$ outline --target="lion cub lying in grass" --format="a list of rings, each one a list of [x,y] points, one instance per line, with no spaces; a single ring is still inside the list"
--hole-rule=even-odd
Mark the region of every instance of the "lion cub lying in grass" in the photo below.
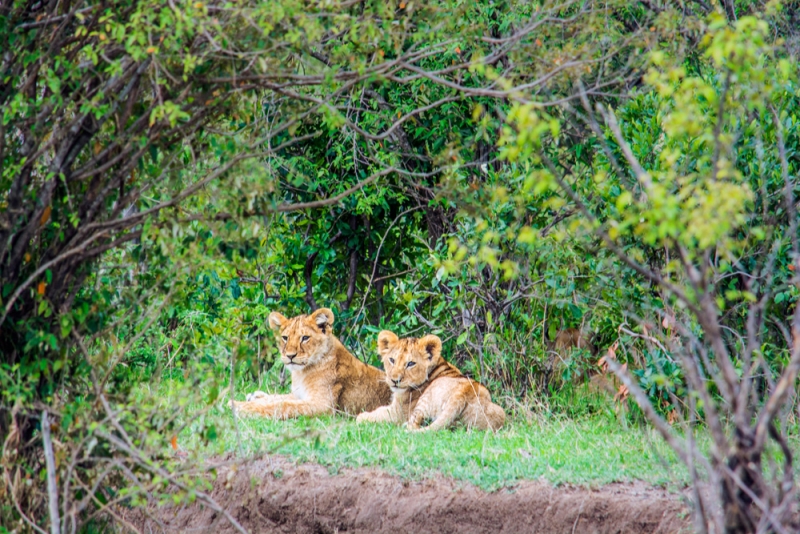
[[[383,372],[376,368],[363,363],[353,356],[332,333],[333,313],[330,309],[321,308],[309,315],[302,315],[289,319],[276,312],[271,313],[268,319],[271,328],[280,331],[282,341],[280,349],[282,361],[291,372],[292,392],[287,395],[271,395],[259,391],[247,396],[246,402],[233,401],[233,408],[238,412],[285,419],[294,417],[327,414],[342,411],[354,415],[390,403],[391,394]]]
[[[420,339],[410,338],[401,339],[390,331],[381,331],[378,337],[378,351],[383,360],[386,371],[386,380],[393,393],[391,404],[357,416],[357,421],[406,423],[411,431],[426,431],[443,429],[457,423],[462,423],[469,427],[498,430],[505,422],[505,414],[502,408],[491,401],[490,393],[483,385],[463,375],[457,368],[446,361],[441,356],[442,342],[436,335],[428,335]],[[429,426],[423,427],[423,422],[428,419],[432,421]]]

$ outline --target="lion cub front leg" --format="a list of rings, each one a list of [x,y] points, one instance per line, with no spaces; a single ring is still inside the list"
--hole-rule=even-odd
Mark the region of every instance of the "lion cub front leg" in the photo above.
[[[239,413],[254,415],[279,419],[285,419],[303,416],[310,416],[334,413],[333,407],[330,403],[305,400],[301,400],[291,395],[285,395],[281,400],[274,402],[265,402],[258,400],[247,402],[234,402],[234,409]]]
[[[414,432],[435,431],[447,428],[451,425],[459,418],[463,411],[466,404],[463,395],[456,394],[451,396],[438,411],[434,404],[428,399],[422,398],[408,420],[408,429]],[[426,427],[421,426],[426,419],[432,419],[432,422]],[[423,402],[424,399],[429,402]]]
[[[356,423],[373,422],[373,423],[380,422],[392,422],[392,417],[389,406],[382,406],[370,412],[364,412],[358,415],[356,419]]]
[[[231,401],[231,406],[236,412],[253,413],[257,413],[256,406],[263,406],[275,403],[279,403],[288,400],[297,400],[292,394],[274,394],[272,395],[261,392],[256,392],[247,396],[245,401]],[[256,395],[260,393],[262,395]]]
[[[394,398],[392,402],[389,406],[382,406],[370,412],[364,412],[358,415],[356,419],[357,423],[370,422],[376,423],[380,422],[401,423],[404,419],[402,406]]]
[[[435,402],[430,395],[423,394],[414,409],[409,416],[407,421],[406,426],[410,431],[422,431],[423,429],[422,425],[425,420],[435,417]]]
[[[274,394],[269,394],[259,390],[254,392],[246,395],[246,401],[258,401],[267,403],[280,401],[281,399],[286,397],[286,395]]]

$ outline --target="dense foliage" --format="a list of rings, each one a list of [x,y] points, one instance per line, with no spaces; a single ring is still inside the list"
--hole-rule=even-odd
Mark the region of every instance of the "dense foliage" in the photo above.
[[[256,386],[286,387],[265,317],[274,308],[289,316],[325,306],[336,310],[336,334],[357,356],[376,365],[375,334],[384,327],[405,335],[438,333],[451,360],[488,385],[509,409],[613,410],[610,398],[589,407],[564,400],[578,384],[591,382],[599,355],[551,350],[559,330],[578,327],[601,350],[629,366],[628,384],[643,413],[673,440],[667,421],[703,422],[716,434],[706,477],[727,466],[738,473],[732,450],[743,450],[724,428],[751,429],[760,463],[765,429],[785,436],[791,417],[799,347],[793,347],[791,317],[796,308],[798,119],[795,2],[724,2],[720,9],[699,1],[673,6],[656,2],[326,2],[120,2],[7,2],[0,5],[0,432],[4,445],[0,524],[44,527],[49,494],[28,481],[55,478],[42,456],[42,412],[50,414],[59,484],[63,531],[114,514],[115,506],[164,495],[171,484],[202,500],[194,475],[165,454],[171,437],[191,426],[205,440],[217,439],[219,421],[203,416],[225,397]],[[745,531],[774,512],[788,518],[787,489],[766,512],[725,520],[730,532]]]

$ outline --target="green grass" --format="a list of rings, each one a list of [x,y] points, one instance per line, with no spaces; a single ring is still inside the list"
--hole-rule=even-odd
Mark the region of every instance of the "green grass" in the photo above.
[[[377,467],[389,473],[412,479],[430,477],[437,473],[490,489],[511,485],[520,480],[545,480],[555,484],[567,483],[592,485],[639,480],[655,485],[687,482],[686,475],[673,454],[650,429],[634,427],[626,428],[604,417],[593,417],[580,420],[553,420],[538,424],[512,419],[497,433],[459,429],[434,433],[411,434],[401,427],[385,424],[356,424],[353,419],[337,416],[281,421],[248,418],[239,420],[239,441],[233,428],[227,427],[216,444],[203,447],[205,454],[228,452],[249,456],[265,453],[286,455],[300,462],[314,462],[329,467],[332,473],[344,467]]]
[[[522,480],[544,480],[553,484],[574,484],[596,486],[614,482],[642,481],[649,484],[674,488],[683,486],[690,481],[686,470],[656,432],[644,423],[640,412],[633,406],[623,415],[610,398],[587,395],[580,390],[564,391],[540,400],[531,413],[521,409],[528,416],[511,415],[498,433],[459,429],[430,433],[413,434],[401,427],[387,424],[356,424],[354,419],[340,415],[282,421],[248,417],[235,420],[216,387],[164,380],[139,384],[137,390],[142,402],[154,402],[158,411],[169,412],[179,405],[189,414],[206,413],[187,425],[178,437],[179,445],[197,460],[232,453],[240,457],[255,457],[262,454],[281,454],[301,463],[312,462],[327,466],[332,473],[344,468],[372,467],[409,479],[421,479],[439,474],[489,489],[510,486]],[[277,372],[263,377],[257,388],[277,392]],[[256,388],[244,377],[237,386],[237,398],[242,400],[245,392]],[[701,450],[709,450],[710,440],[701,429],[697,436]],[[800,439],[796,429],[790,437],[792,449],[800,451]]]
[[[688,482],[686,470],[654,430],[646,425],[630,423],[642,417],[615,413],[613,400],[572,393],[551,397],[548,406],[538,406],[528,419],[515,415],[509,416],[504,427],[497,433],[459,429],[430,433],[411,434],[402,427],[386,424],[356,424],[354,419],[339,415],[281,421],[250,417],[239,418],[237,425],[224,402],[196,407],[211,409],[204,417],[190,424],[179,436],[180,446],[199,458],[233,453],[246,458],[268,453],[284,455],[300,462],[314,462],[326,466],[333,472],[346,467],[375,467],[392,474],[411,479],[419,479],[440,474],[490,489],[513,485],[520,480],[544,480],[557,485],[566,483],[595,486],[615,482],[643,481],[655,485],[681,486]],[[202,388],[189,391],[186,386],[166,381],[159,384],[142,384],[139,391],[145,396],[155,395],[166,409],[175,403],[174,397],[215,398]],[[275,391],[275,376],[264,380],[264,389]],[[243,399],[243,391],[254,389],[252,384],[238,388],[237,398]],[[566,404],[553,410],[553,401]],[[213,427],[213,439],[209,440],[208,427]],[[707,439],[701,439],[701,448],[706,446]]]

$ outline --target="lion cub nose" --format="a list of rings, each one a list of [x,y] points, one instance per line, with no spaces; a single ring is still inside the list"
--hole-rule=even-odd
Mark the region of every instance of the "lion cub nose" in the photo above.
[[[290,363],[293,359],[293,358],[297,356],[297,353],[293,353],[295,354],[286,354],[286,356],[290,361]]]
[[[392,383],[393,382],[395,386],[399,386],[400,383],[402,379],[400,378],[396,378],[398,379],[392,379]]]

